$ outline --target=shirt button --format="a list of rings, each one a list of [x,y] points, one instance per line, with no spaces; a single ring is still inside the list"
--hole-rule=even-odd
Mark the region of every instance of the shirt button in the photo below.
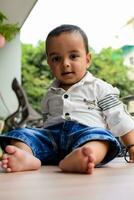
[[[66,94],[65,93],[64,98],[68,98],[68,95]]]
[[[69,116],[70,114],[69,113],[65,113],[65,116]]]
[[[67,120],[71,120],[70,115],[69,113],[65,113],[65,119]]]

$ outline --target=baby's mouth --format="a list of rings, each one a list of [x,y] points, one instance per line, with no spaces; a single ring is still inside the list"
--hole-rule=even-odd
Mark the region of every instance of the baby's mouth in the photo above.
[[[70,75],[74,73],[75,72],[64,72],[62,73],[63,77],[65,75]]]

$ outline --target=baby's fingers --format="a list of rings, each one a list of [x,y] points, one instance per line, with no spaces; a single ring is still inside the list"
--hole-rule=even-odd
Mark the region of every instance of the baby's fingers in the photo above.
[[[130,163],[134,163],[134,153],[130,153],[129,157],[130,156],[129,164]]]

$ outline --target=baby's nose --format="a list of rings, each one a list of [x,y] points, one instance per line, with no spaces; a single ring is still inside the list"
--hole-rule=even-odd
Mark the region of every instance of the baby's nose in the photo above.
[[[64,59],[63,62],[63,66],[65,67],[69,67],[70,65],[70,63],[68,59]]]

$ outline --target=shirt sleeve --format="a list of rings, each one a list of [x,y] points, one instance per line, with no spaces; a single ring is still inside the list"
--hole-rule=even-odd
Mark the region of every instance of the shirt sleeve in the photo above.
[[[118,89],[113,87],[113,86],[102,81],[99,85],[98,90],[99,97],[98,104],[102,111],[106,122],[108,127],[113,134],[114,135],[119,137],[120,136],[124,135],[130,131],[134,129],[134,121],[132,117],[128,112],[124,104],[120,101],[119,96],[120,93]]]

